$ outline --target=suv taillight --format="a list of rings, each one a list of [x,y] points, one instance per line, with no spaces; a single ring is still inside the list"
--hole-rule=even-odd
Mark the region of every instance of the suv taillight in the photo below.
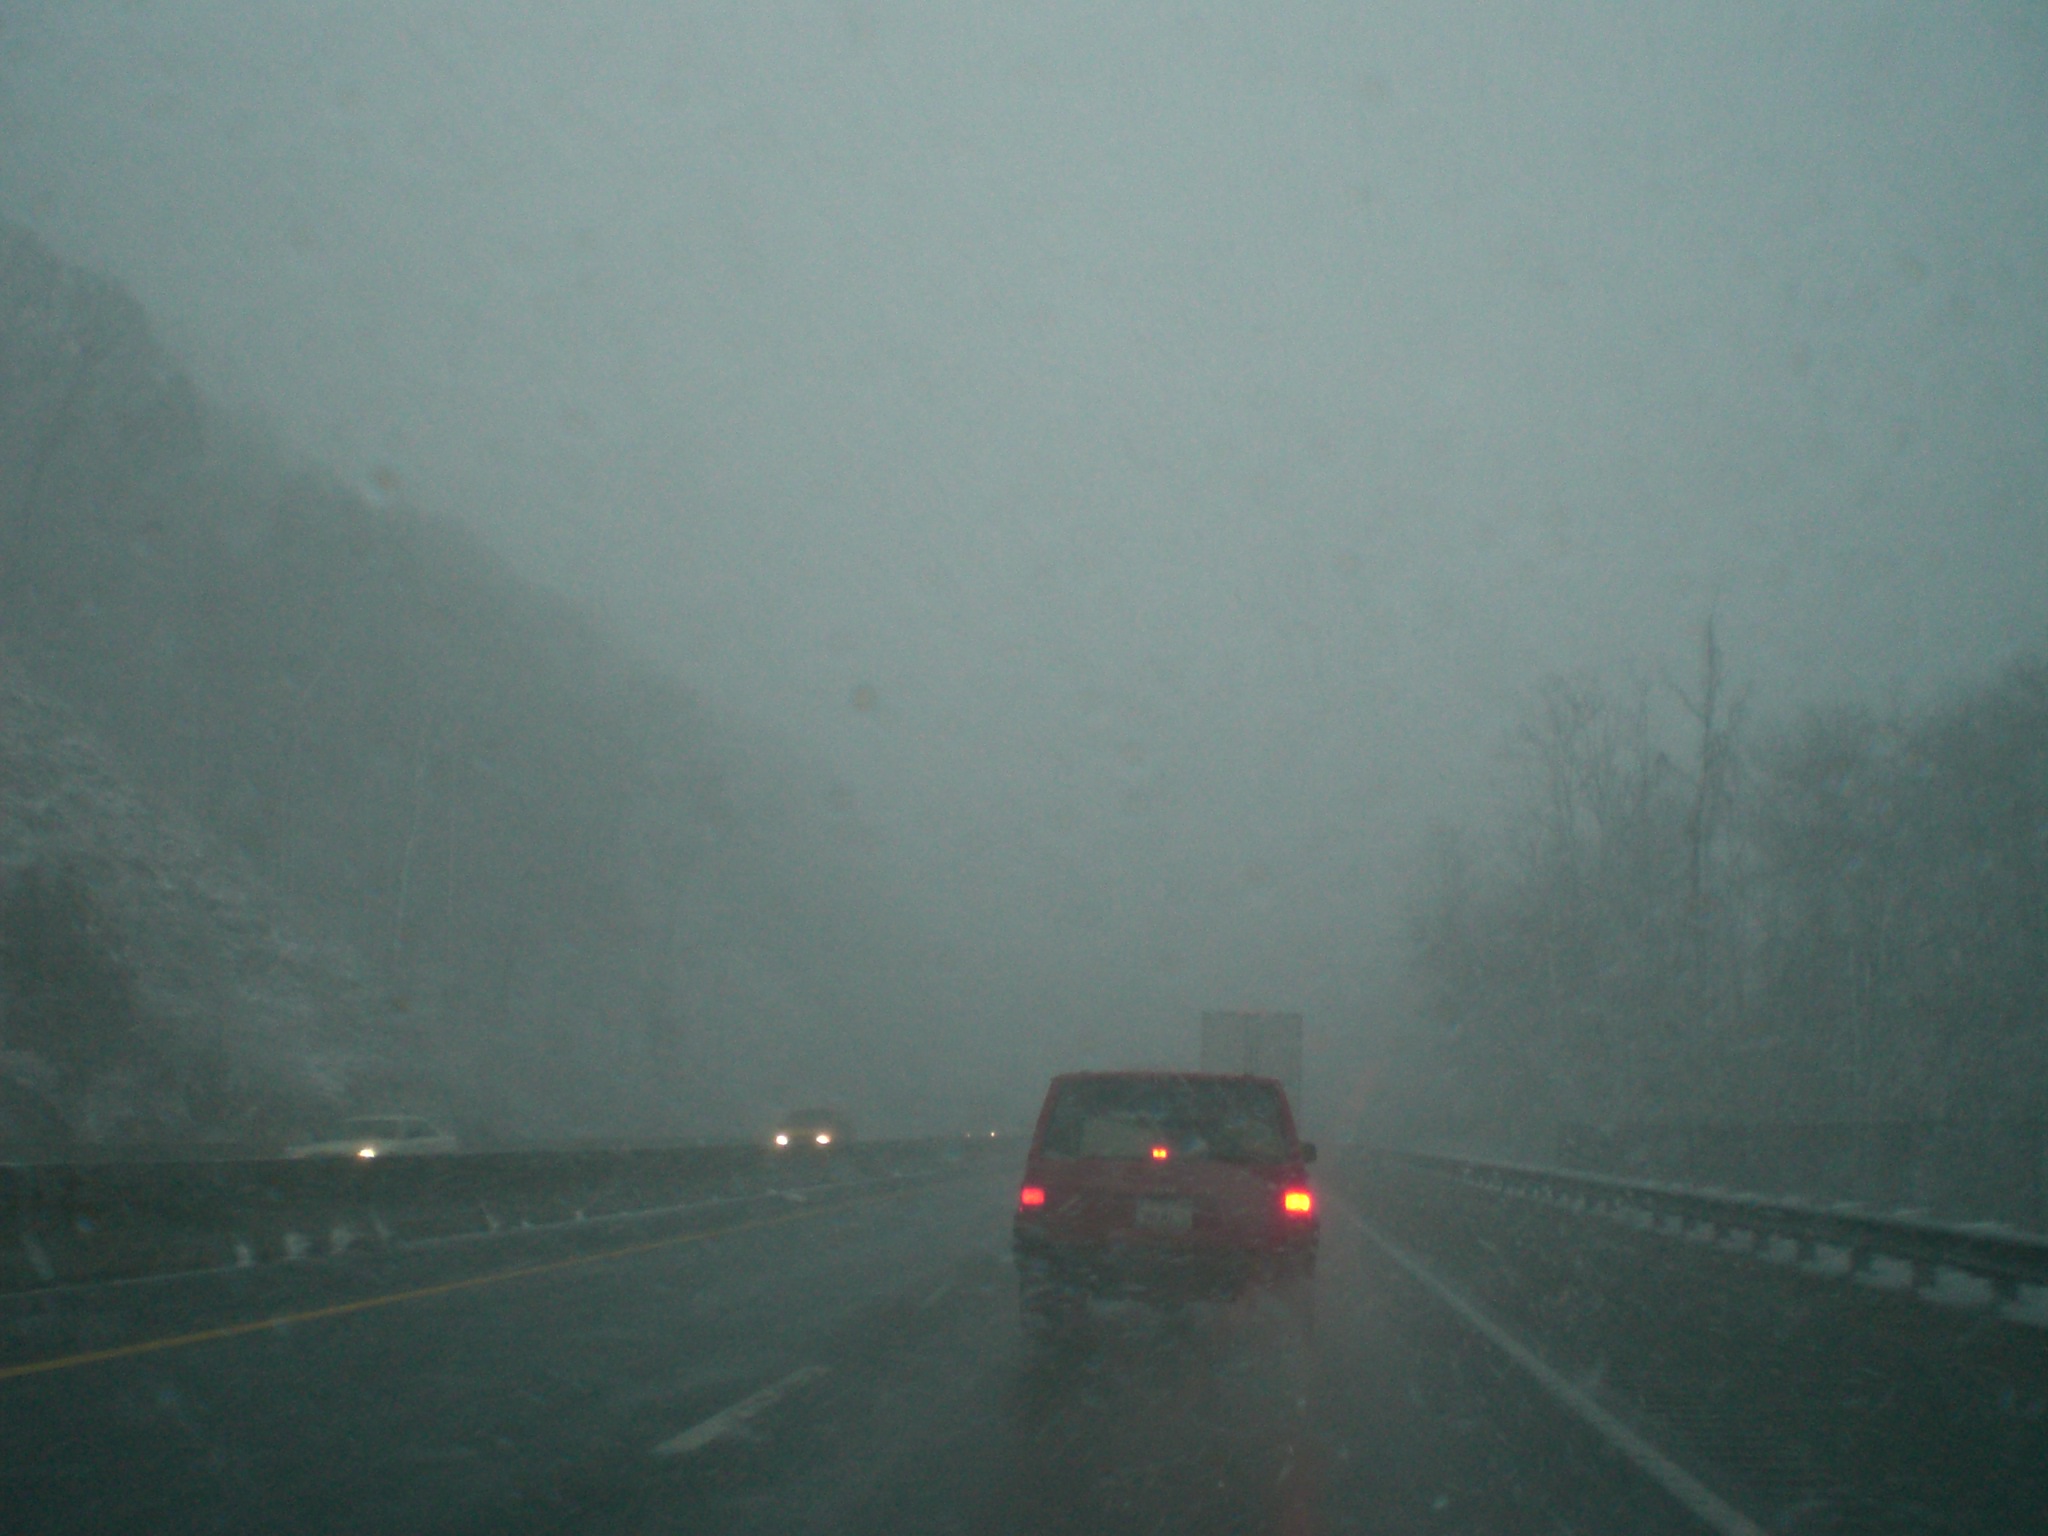
[[[1042,1207],[1046,1201],[1045,1190],[1041,1187],[1028,1185],[1021,1188],[1019,1198],[1019,1205],[1026,1208]]]
[[[1292,1187],[1284,1190],[1282,1197],[1282,1208],[1288,1217],[1303,1218],[1312,1216],[1314,1212],[1314,1196],[1310,1189],[1303,1187]]]

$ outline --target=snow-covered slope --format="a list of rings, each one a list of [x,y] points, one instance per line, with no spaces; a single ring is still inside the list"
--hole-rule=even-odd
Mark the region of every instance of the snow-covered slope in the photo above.
[[[115,285],[62,263],[28,233],[0,223],[0,993],[0,1141],[251,1135],[303,1129],[324,1104],[446,1112],[475,1135],[731,1134],[770,1112],[785,1063],[822,1062],[845,1017],[830,972],[758,871],[735,867],[757,840],[735,828],[713,735],[686,690],[628,655],[586,618],[516,574],[454,521],[418,511],[395,486],[353,487],[207,406],[155,342],[141,308]],[[801,858],[772,878],[816,882]]]

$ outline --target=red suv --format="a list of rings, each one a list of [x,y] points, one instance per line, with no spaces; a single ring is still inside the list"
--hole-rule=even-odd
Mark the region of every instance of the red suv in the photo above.
[[[1320,1229],[1316,1197],[1305,1175],[1316,1148],[1298,1140],[1285,1092],[1276,1080],[1248,1076],[1163,1072],[1094,1072],[1055,1077],[1038,1119],[1015,1215],[1014,1238],[1026,1325],[1055,1323],[1088,1295],[1121,1294],[1172,1299],[1233,1296],[1253,1282],[1304,1280],[1312,1273]]]

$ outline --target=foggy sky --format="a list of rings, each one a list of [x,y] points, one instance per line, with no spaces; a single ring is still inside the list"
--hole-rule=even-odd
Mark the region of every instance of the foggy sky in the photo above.
[[[831,765],[896,899],[965,955],[949,983],[974,1015],[979,974],[1053,1011],[1127,1010],[1088,1050],[1158,1053],[1201,1005],[1294,1005],[1336,1022],[1366,1008],[1415,848],[1432,817],[1480,817],[1515,701],[1546,671],[1682,673],[1708,608],[1764,716],[1812,699],[1912,700],[2042,642],[2048,560],[2048,23],[2032,5],[1629,3],[1117,5],[424,4],[50,3],[0,22],[0,211],[130,285],[210,394],[266,415],[307,455],[471,523],[522,569],[588,603],[645,652]]]

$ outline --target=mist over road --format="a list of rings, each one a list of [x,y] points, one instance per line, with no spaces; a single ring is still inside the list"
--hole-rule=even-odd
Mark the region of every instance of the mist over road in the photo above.
[[[857,881],[923,936],[927,997],[861,982],[922,1054],[957,1052],[943,1086],[1173,1053],[1184,1020],[1206,1006],[1289,1006],[1342,1025],[1320,1041],[1338,1109],[1377,1059],[1351,1026],[1396,1012],[1386,979],[1431,823],[1472,819],[1489,801],[1518,704],[1546,674],[1689,679],[1699,625],[1712,610],[1759,719],[1834,700],[1915,704],[2038,643],[2048,558],[2043,232],[2048,41],[2032,6],[1518,4],[1489,17],[1420,2],[1032,12],[925,2],[739,7],[358,4],[299,17],[260,4],[88,3],[20,9],[0,53],[0,210],[138,293],[205,394],[270,419],[289,446],[377,500],[449,516],[815,771],[734,777],[764,814],[817,810]],[[1661,689],[1667,751],[1684,716]]]
[[[2033,1237],[2048,1209],[2048,12],[2026,1],[1178,0],[1168,6],[508,0],[17,0],[0,15],[0,1162],[29,1165],[0,1303],[0,1528],[28,1531],[838,1532],[2013,1532],[2048,1508],[2048,1372]],[[1211,1010],[1302,1019],[1299,1103],[1332,1215],[1314,1331],[1266,1307],[1104,1310],[1076,1348],[1035,1350],[1019,1335],[1001,1159],[883,1194],[725,1187],[701,1209],[509,1233],[469,1176],[502,1151],[554,1200],[622,1148],[774,1171],[769,1128],[806,1107],[866,1145],[1013,1144],[1058,1072],[1191,1066]],[[393,1115],[431,1127],[466,1234],[429,1249],[324,1200],[345,1182],[267,1160]],[[1680,1209],[1595,1220],[1570,1174],[1687,1185]],[[1818,1234],[1749,1231],[1726,1214],[1752,1196],[1868,1211]],[[64,1255],[115,1254],[125,1275],[240,1261],[233,1272],[62,1288]]]

